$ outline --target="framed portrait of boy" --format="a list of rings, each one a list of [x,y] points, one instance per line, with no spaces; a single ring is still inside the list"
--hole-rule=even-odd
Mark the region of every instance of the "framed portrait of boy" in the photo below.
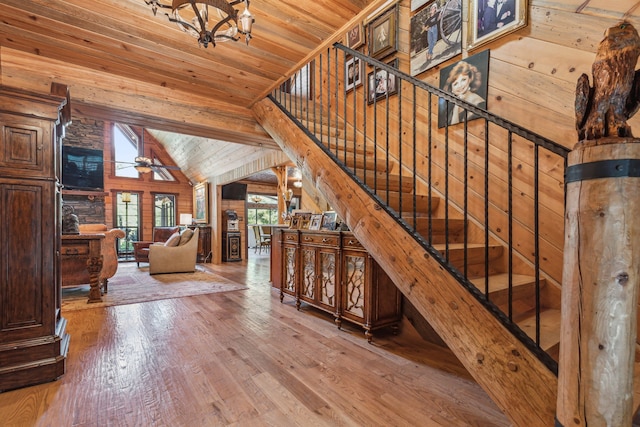
[[[362,86],[362,77],[364,73],[364,65],[362,61],[358,58],[352,57],[345,62],[345,91],[348,92],[357,87]]]

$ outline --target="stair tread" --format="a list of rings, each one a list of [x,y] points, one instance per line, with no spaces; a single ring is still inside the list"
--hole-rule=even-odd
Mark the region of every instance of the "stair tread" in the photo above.
[[[508,289],[509,285],[509,273],[502,273],[489,276],[489,292],[495,292]],[[523,286],[531,284],[535,284],[535,277],[533,276],[517,274],[512,275],[512,286],[514,287]],[[485,277],[480,277],[470,281],[479,288],[483,288],[485,284]]]
[[[543,350],[547,350],[553,347],[559,342],[560,338],[561,312],[559,309],[543,309],[540,313],[540,346]],[[517,322],[518,326],[533,339],[535,340],[536,320],[535,313],[532,313],[528,316],[523,318]]]
[[[450,251],[453,250],[463,250],[465,246],[465,243],[449,243],[448,246]],[[467,243],[466,245],[468,249],[476,249],[485,247],[485,243]],[[441,244],[434,244],[433,247],[438,250],[445,250],[447,245],[443,243]],[[503,247],[498,244],[492,244],[488,246],[492,248]]]

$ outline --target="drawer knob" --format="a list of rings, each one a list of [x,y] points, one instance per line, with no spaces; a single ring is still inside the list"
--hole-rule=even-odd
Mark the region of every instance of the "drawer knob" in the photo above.
[[[357,242],[358,241],[349,240],[348,243],[350,245],[356,244]]]
[[[323,238],[322,241],[322,243],[327,243],[329,240],[327,238]]]
[[[313,239],[309,237],[305,236],[304,239],[306,241],[312,241]]]

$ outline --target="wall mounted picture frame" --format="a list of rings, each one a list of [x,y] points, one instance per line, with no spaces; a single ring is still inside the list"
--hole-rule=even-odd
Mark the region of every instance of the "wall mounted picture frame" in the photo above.
[[[411,16],[409,37],[410,49],[410,75],[415,76],[436,66],[461,53],[462,49],[462,0],[432,0],[423,3],[421,8]]]
[[[330,231],[334,231],[336,226],[337,215],[335,211],[325,211],[322,215],[322,221],[320,229]]]
[[[469,0],[469,18],[466,44],[465,49],[470,50],[490,42],[526,26],[527,24],[527,7],[526,0]]]
[[[367,100],[368,104],[372,104],[376,101],[380,100],[397,93],[398,83],[399,77],[389,73],[385,70],[376,68],[376,69],[368,74],[367,79]],[[398,68],[398,59],[396,58],[387,64],[394,68]]]
[[[489,50],[485,50],[448,66],[440,70],[440,89],[451,93],[461,99],[480,108],[487,109],[489,61]],[[466,121],[479,118],[472,113],[443,98],[438,99],[438,127],[441,128],[447,125],[453,125],[464,122],[466,113]]]
[[[323,214],[312,214],[311,217],[309,226],[309,230],[320,230],[320,228],[322,224]]]
[[[193,198],[194,202],[193,217],[193,221],[196,223],[208,224],[209,188],[208,182],[205,181],[194,186],[194,194]]]
[[[347,31],[346,38],[346,46],[350,48],[355,50],[361,46],[365,43],[365,34],[363,24],[360,22]]]
[[[348,92],[362,85],[362,80],[364,73],[364,63],[359,59],[361,58],[352,57],[345,62],[345,91]]]
[[[381,59],[390,55],[397,51],[398,9],[397,4],[370,22],[368,25],[368,39],[369,55],[376,59]]]

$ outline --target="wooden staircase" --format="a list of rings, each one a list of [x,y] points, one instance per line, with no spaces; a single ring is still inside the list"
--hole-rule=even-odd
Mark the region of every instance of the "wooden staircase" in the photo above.
[[[515,337],[474,297],[426,251],[392,216],[382,212],[381,206],[385,203],[411,226],[415,223],[415,230],[460,271],[465,271],[464,257],[467,253],[466,271],[471,281],[483,293],[488,280],[488,299],[501,308],[507,305],[508,285],[506,250],[499,242],[491,240],[488,252],[481,237],[485,234],[471,220],[467,220],[467,239],[465,243],[465,221],[452,206],[448,211],[448,222],[444,218],[446,203],[437,193],[415,195],[411,193],[413,186],[409,179],[380,153],[374,161],[375,167],[364,172],[358,157],[373,160],[373,144],[353,141],[347,126],[334,124],[329,132],[320,136],[332,153],[337,149],[328,134],[347,140],[346,168],[353,170],[360,181],[375,189],[377,200],[372,198],[328,158],[325,150],[317,146],[268,99],[256,104],[253,111],[258,121],[292,160],[298,164],[349,226],[358,239],[385,270],[404,295],[454,352],[480,384],[516,425],[552,425],[555,408],[557,377]],[[512,318],[521,324],[524,332],[535,338],[532,328],[531,298],[535,299],[535,278],[525,270],[526,264],[519,261],[512,277]],[[546,304],[540,319],[544,335],[539,342],[556,351],[559,333],[558,307]],[[547,293],[549,286],[543,281],[541,302],[554,301],[554,292]]]
[[[332,117],[331,126],[321,123],[315,123],[306,116],[303,111],[297,116],[308,129],[316,129],[315,137],[362,181],[375,192],[382,202],[395,211],[427,241],[460,272],[465,273],[470,282],[506,315],[514,320],[518,327],[534,341],[538,340],[539,346],[557,361],[559,354],[560,326],[560,289],[548,283],[542,276],[539,280],[540,294],[539,333],[537,337],[538,321],[535,310],[536,302],[536,278],[531,269],[520,265],[517,272],[508,273],[507,249],[504,244],[492,239],[487,246],[484,242],[483,231],[475,223],[468,221],[467,241],[465,245],[465,220],[459,217],[445,219],[443,215],[442,198],[436,194],[414,194],[412,182],[408,176],[402,177],[398,172],[392,173],[397,168],[394,162],[388,162],[383,152],[377,158],[374,154],[374,143],[369,140],[365,142],[355,139],[353,129],[341,121],[337,121]],[[509,311],[509,300],[513,307]],[[322,117],[329,117],[326,111]]]

